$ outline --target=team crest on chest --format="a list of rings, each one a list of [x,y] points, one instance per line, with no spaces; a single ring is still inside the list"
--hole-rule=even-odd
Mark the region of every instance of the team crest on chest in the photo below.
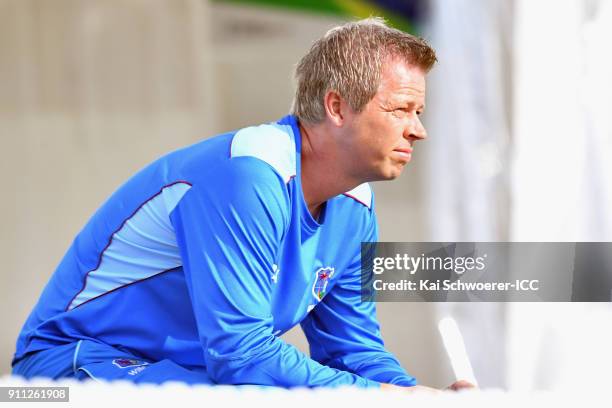
[[[318,269],[315,273],[316,275],[312,290],[313,296],[319,301],[325,296],[327,287],[330,280],[334,273],[334,267],[323,267]]]

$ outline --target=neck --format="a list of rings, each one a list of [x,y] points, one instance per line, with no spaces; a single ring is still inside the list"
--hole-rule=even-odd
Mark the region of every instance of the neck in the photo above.
[[[301,180],[304,197],[309,210],[316,220],[324,203],[329,199],[352,189],[362,183],[347,176],[344,166],[345,162],[335,145],[331,135],[326,132],[324,125],[307,126],[299,123],[302,144],[301,155]]]

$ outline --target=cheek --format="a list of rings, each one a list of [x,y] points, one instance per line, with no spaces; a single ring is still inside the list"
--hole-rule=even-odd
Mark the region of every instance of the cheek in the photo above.
[[[394,134],[396,134],[394,125],[393,124],[391,118],[382,117],[368,123],[367,129],[370,139],[374,141],[379,145],[384,144],[388,144],[391,139],[392,139]]]
[[[356,149],[361,157],[377,157],[376,161],[386,159],[390,152],[397,146],[400,141],[402,136],[401,127],[397,125],[397,119],[389,117],[378,117],[376,118],[363,118],[353,129],[353,142],[352,150]]]
[[[383,126],[380,126],[378,131],[376,135],[376,142],[379,147],[387,151],[391,151],[398,146],[401,141],[402,137],[402,132],[401,127],[394,124],[387,123]]]

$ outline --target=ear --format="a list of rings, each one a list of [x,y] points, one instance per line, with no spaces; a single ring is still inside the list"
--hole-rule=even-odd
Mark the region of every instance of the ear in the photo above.
[[[345,119],[345,115],[346,103],[337,91],[330,90],[325,94],[324,99],[324,106],[326,114],[329,120],[331,120],[333,124],[339,127],[343,125]]]

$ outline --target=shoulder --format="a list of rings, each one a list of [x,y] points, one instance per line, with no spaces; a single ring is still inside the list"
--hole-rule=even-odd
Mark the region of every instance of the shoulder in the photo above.
[[[296,147],[294,138],[290,127],[283,125],[273,123],[244,128],[236,132],[233,137],[230,144],[230,158],[248,157],[255,158],[269,165],[281,178],[286,183],[296,175]]]
[[[199,217],[203,220],[209,220],[215,217],[223,218],[225,223],[237,223],[243,226],[269,219],[279,226],[279,232],[288,223],[290,211],[290,196],[286,185],[278,174],[269,165],[258,159],[250,156],[242,156],[234,159],[228,159],[220,161],[198,178],[180,200],[177,206],[182,218],[193,215]]]

